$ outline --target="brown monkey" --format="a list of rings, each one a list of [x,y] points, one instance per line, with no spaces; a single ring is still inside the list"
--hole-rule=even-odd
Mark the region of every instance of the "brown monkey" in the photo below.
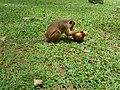
[[[59,20],[55,22],[48,26],[47,31],[45,35],[45,41],[50,42],[55,42],[59,41],[61,35],[64,33],[68,36],[71,36],[77,33],[78,32],[80,31],[74,30],[73,29],[73,28],[75,24],[75,22],[71,19],[62,19],[60,20]]]
[[[77,33],[81,31],[79,30],[74,30],[73,28],[75,24],[75,22],[71,19],[63,19],[59,20],[53,23],[47,27],[47,30],[45,34],[45,39],[43,40],[38,40],[28,41],[31,42],[39,42],[43,41],[50,42],[54,42],[54,43],[58,41],[59,41],[61,35],[64,33],[68,36],[72,36]]]

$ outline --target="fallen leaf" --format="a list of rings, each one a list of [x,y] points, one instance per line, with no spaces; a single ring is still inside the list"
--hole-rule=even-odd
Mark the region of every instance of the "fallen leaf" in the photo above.
[[[25,32],[27,31],[24,29],[20,31]]]
[[[86,53],[90,52],[90,50],[84,50],[85,54]]]
[[[30,20],[30,21],[37,20],[44,20],[46,18],[42,18],[32,17],[25,17],[24,16],[23,21]]]
[[[34,17],[24,17],[23,20],[27,20],[32,18]]]
[[[42,85],[42,80],[40,80],[34,79],[34,85],[37,86]]]
[[[92,64],[93,62],[94,64],[94,60],[88,60],[88,62]]]
[[[1,41],[5,42],[6,38],[6,36],[3,36],[1,39]]]

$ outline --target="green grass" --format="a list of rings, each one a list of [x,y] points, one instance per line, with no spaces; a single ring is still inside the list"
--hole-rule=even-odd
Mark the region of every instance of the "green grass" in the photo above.
[[[87,2],[87,0],[16,0],[0,0],[0,38],[6,35],[6,43],[0,41],[0,90],[29,90],[35,89],[33,83],[33,79],[39,79],[43,80],[43,89],[50,90],[66,89],[71,90],[75,89],[80,90],[91,90],[95,89],[100,90],[119,90],[120,86],[120,13],[116,11],[115,5],[116,6],[120,5],[119,2],[113,4],[112,0],[105,0],[105,3],[103,5],[97,4],[99,5],[94,5]],[[58,20],[62,18],[66,18],[66,17],[74,19],[76,21],[82,21],[74,27],[80,28],[86,31],[89,31],[89,35],[85,38],[83,43],[78,43],[71,40],[64,40],[55,44],[51,43],[42,42],[33,44],[34,43],[29,43],[23,44],[15,43],[18,41],[42,39],[45,31],[48,25],[54,21]],[[34,21],[26,20],[24,23],[23,18],[30,17],[41,18],[41,20],[32,20]],[[24,29],[27,32],[23,32]]]

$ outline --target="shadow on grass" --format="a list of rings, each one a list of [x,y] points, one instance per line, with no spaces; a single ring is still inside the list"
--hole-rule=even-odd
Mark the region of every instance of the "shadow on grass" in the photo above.
[[[60,42],[64,43],[64,42],[69,44],[73,42],[81,43],[85,40],[84,39],[80,41],[77,41],[71,38],[67,37],[61,37],[60,40]]]

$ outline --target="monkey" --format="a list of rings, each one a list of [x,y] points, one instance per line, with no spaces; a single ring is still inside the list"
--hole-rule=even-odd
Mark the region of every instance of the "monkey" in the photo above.
[[[75,24],[75,22],[71,19],[62,19],[60,20],[59,20],[55,22],[48,26],[47,30],[45,34],[45,41],[50,42],[54,42],[54,43],[59,41],[60,37],[64,32],[66,34],[64,35],[71,36],[77,33],[78,32],[79,32],[81,31],[73,30],[75,28],[73,28]]]
[[[74,28],[73,28],[75,24],[75,23],[76,22],[71,19],[61,19],[59,20],[54,22],[47,27],[47,30],[45,34],[45,38],[42,40],[34,40],[29,42],[39,42],[43,41],[46,42],[50,42],[51,44],[51,42],[55,43],[59,41],[61,36],[63,33],[67,36],[72,36],[77,33],[81,31],[79,30],[74,30]]]

